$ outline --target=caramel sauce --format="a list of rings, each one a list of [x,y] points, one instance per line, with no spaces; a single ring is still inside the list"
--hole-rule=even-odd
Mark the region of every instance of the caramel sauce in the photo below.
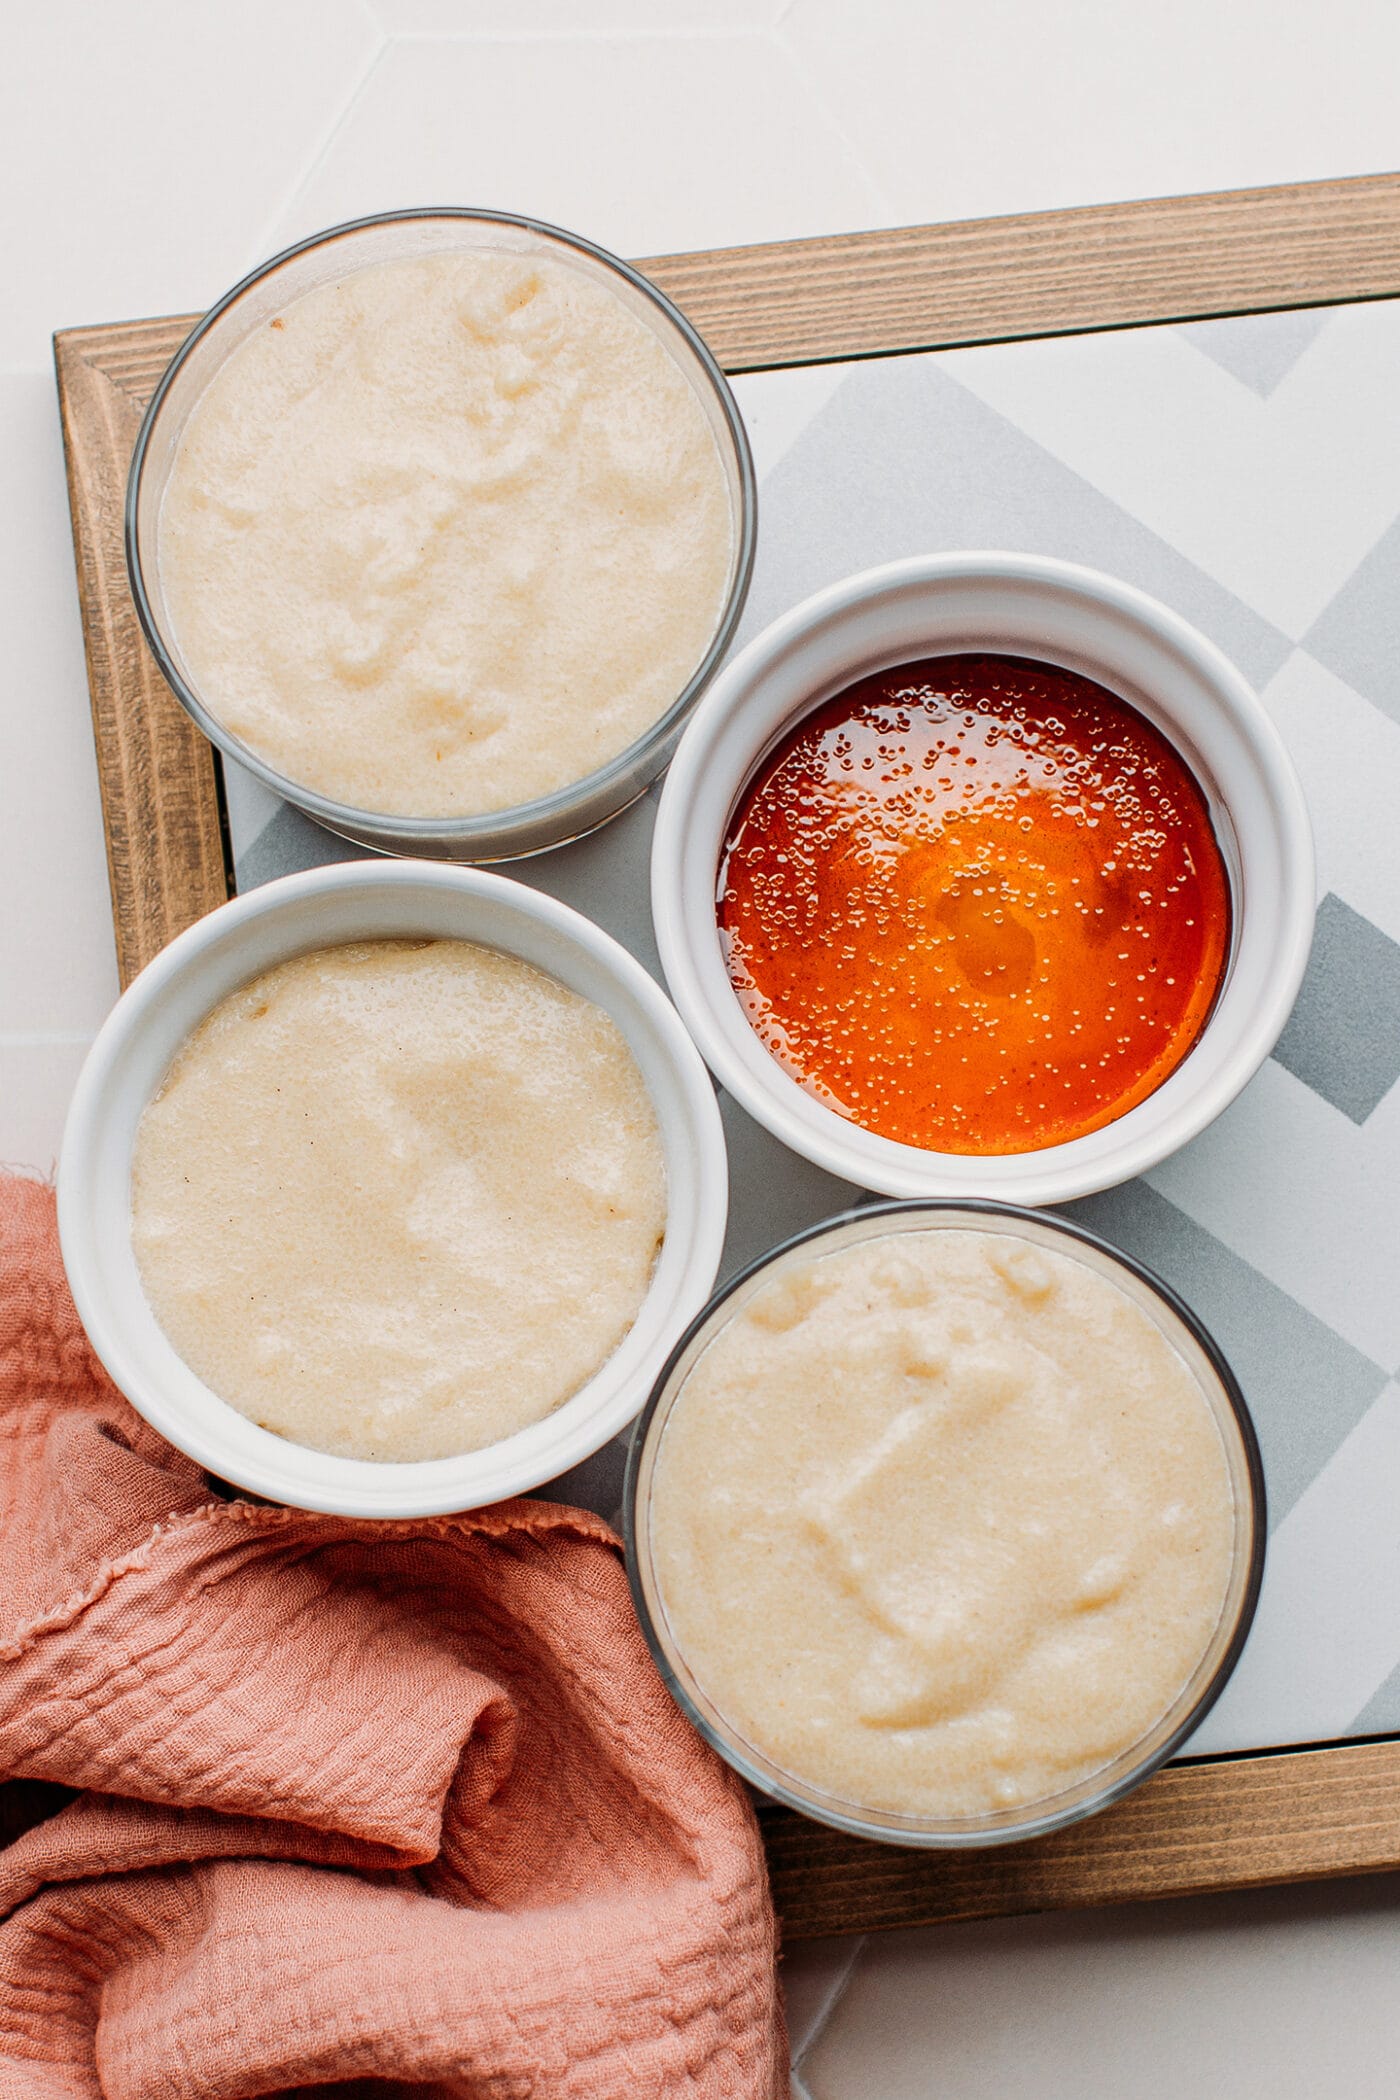
[[[1231,892],[1203,792],[1184,762],[1158,730],[1111,692],[1080,675],[1019,658],[964,654],[909,663],[859,681],[803,718],[750,781],[732,821],[719,876],[718,915],[731,981],[760,1040],[803,1087],[862,1128],[917,1147],[961,1154],[1013,1154],[1066,1142],[1108,1124],[1151,1094],[1185,1058],[1205,1023],[1223,978],[1229,948]]]

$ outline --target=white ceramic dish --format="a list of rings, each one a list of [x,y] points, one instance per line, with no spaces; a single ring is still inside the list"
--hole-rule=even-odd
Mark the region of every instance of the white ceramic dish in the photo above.
[[[221,907],[176,939],[129,987],[95,1041],[79,1079],[65,1130],[58,1180],[58,1218],[63,1255],[77,1309],[96,1350],[118,1387],[157,1431],[208,1469],[247,1490],[292,1506],[381,1518],[423,1516],[478,1506],[538,1487],[596,1451],[637,1413],[677,1337],[704,1304],[718,1270],[729,1194],[723,1132],[709,1076],[670,1004],[646,972],[617,942],[568,907],[512,881],[486,872],[404,861],[342,864],[284,878]],[[633,1328],[611,1358],[581,1390],[544,1420],[484,1450],[429,1462],[375,1463],[317,1453],[261,1429],[211,1392],[178,1356],[154,1318],[141,1284],[130,1240],[130,1161],[138,1120],[184,1039],[213,1006],[247,979],[308,948],[362,939],[436,936],[479,942],[524,959],[607,1010],[628,1041],[656,1107],[668,1175],[668,1226],[650,1288]]]
[[[1293,1004],[1307,963],[1315,912],[1314,854],[1307,806],[1289,755],[1256,695],[1220,651],[1169,609],[1127,584],[1059,560],[1005,551],[921,556],[860,574],[824,590],[775,622],[724,669],[695,712],[678,749],[662,796],[653,846],[652,897],[657,940],[672,996],[713,1072],[748,1112],[797,1153],[852,1183],[902,1198],[986,1197],[1033,1207],[1068,1201],[1139,1175],[1198,1134],[1234,1099],[1270,1052]],[[863,675],[921,657],[974,649],[1032,657],[1090,676],[1121,696],[1163,731],[1188,762],[1207,796],[1230,877],[1234,925],[1226,979],[1207,1026],[1188,1056],[1155,1093],[1109,1126],[1066,1144],[1017,1155],[977,1158],[921,1150],[860,1129],[807,1093],[762,1046],[730,986],[717,927],[714,893],[722,847],[735,804],[760,760],[795,720]]]

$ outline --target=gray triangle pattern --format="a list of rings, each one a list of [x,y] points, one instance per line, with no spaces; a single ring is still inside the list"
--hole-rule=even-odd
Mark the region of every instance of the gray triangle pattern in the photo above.
[[[1327,320],[1327,309],[1301,309],[1277,313],[1249,315],[1182,324],[1179,331],[1201,352],[1266,401],[1319,335]]]
[[[320,827],[293,806],[283,803],[255,836],[236,854],[236,886],[242,894],[280,876],[366,856],[362,849]]]
[[[1400,723],[1400,520],[1398,516],[1303,638],[1303,645],[1314,658]]]
[[[1175,1289],[1206,1323],[1238,1378],[1254,1419],[1264,1456],[1270,1529],[1275,1529],[1348,1433],[1360,1420],[1387,1384],[1387,1374],[1148,1184],[1140,1179],[1065,1207],[1065,1214],[1140,1260]]]
[[[761,486],[759,556],[739,640],[743,642],[813,591],[861,569],[905,556],[961,548],[1003,548],[1053,555],[1110,571],[1162,599],[1217,642],[1256,686],[1267,683],[1291,651],[1288,638],[1147,527],[959,383],[934,357],[882,360],[855,367]]]
[[[1372,1735],[1400,1733],[1400,1663],[1378,1688],[1366,1705],[1355,1717],[1346,1731],[1346,1735],[1361,1737]]]

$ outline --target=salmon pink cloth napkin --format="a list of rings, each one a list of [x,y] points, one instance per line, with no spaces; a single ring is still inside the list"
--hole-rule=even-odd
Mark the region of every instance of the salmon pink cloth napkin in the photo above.
[[[452,1519],[379,1524],[224,1501],[120,1399],[89,1350],[63,1279],[48,1189],[0,1177],[0,1779],[50,1780],[81,1791],[0,1853],[0,2092],[5,2100],[226,2100],[309,2088],[367,2094],[386,2080],[445,2095],[633,2100],[652,2095],[772,2096],[787,2089],[773,1922],[756,1823],[740,1789],[668,1700],[636,1626],[614,1536],[591,1515],[527,1500]]]

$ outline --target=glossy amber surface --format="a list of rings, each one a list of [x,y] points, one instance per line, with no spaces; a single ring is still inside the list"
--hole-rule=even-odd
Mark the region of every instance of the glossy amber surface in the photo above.
[[[761,1041],[803,1086],[861,1127],[916,1147],[963,1154],[1010,1154],[1041,1149],[1101,1128],[1151,1094],[1185,1057],[1205,1023],[1225,972],[1230,932],[1230,886],[1203,792],[1181,756],[1135,709],[1085,676],[1004,655],[956,655],[909,663],[862,680],[806,716],[762,765],[737,807],[719,874],[718,911],[732,982]]]

